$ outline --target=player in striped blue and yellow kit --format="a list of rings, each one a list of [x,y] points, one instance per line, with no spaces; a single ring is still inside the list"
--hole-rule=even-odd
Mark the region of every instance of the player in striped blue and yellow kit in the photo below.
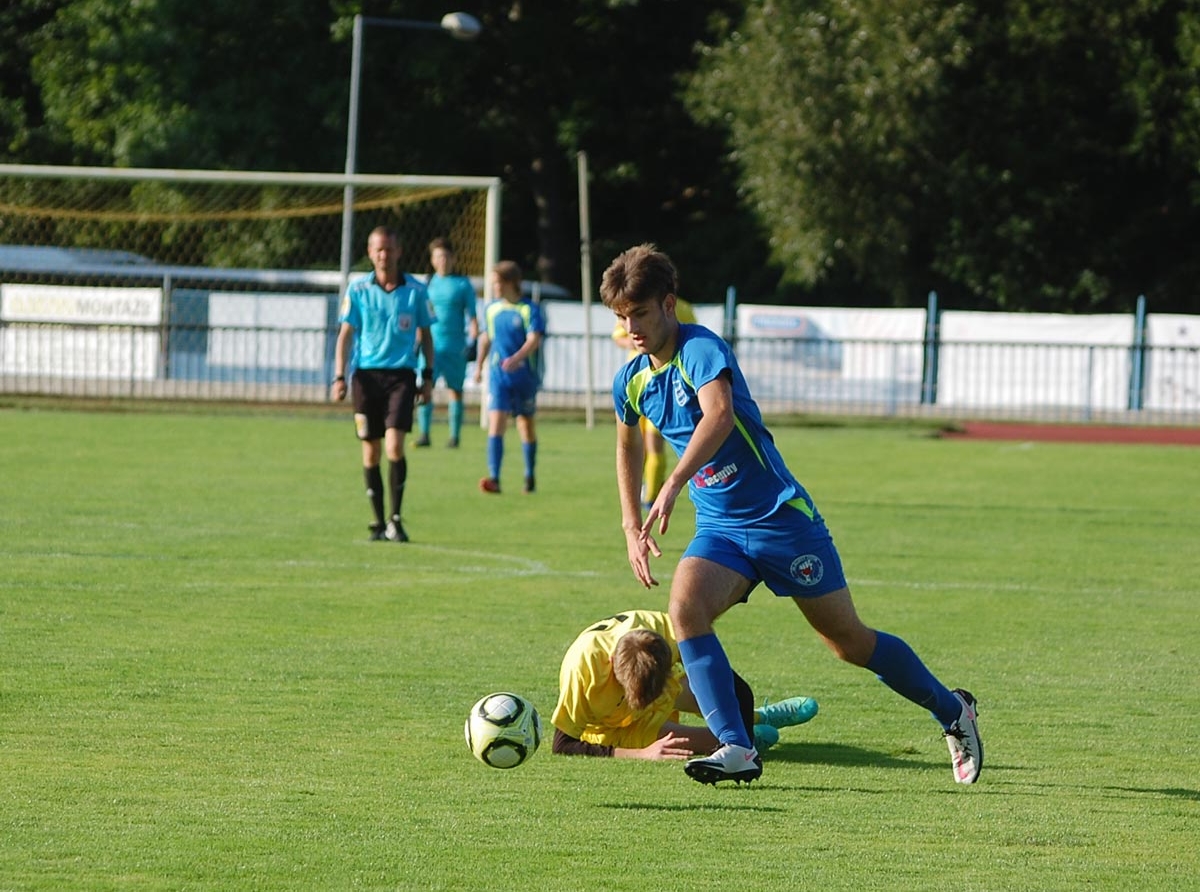
[[[901,638],[867,627],[857,615],[834,543],[810,496],[786,467],[728,344],[704,327],[679,323],[675,311],[678,276],[669,258],[652,245],[640,245],[619,255],[601,277],[600,296],[628,332],[639,354],[615,375],[613,393],[617,419],[617,479],[628,558],[636,578],[647,587],[657,585],[648,558],[662,554],[651,532],[665,534],[678,498],[686,487],[695,509],[695,534],[673,574],[668,610],[691,689],[720,747],[713,755],[689,760],[684,769],[697,782],[749,781],[761,776],[761,761],[741,718],[729,660],[712,627],[715,620],[762,582],[777,596],[792,598],[809,623],[839,658],[870,670],[891,689],[932,713],[944,730],[956,783],[976,781],[984,758],[976,721],[976,701],[969,692],[944,686]],[[638,423],[642,416],[652,421],[680,458],[643,520],[640,497],[643,449]]]
[[[699,715],[699,709],[689,688],[670,621],[664,612],[629,609],[592,625],[579,635],[565,653],[560,669],[559,698],[551,719],[555,729],[553,751],[560,754],[606,756],[655,760],[684,759],[697,753],[709,753],[720,744],[707,727],[680,725],[680,711]],[[778,728],[807,722],[817,713],[816,701],[806,697],[792,698],[755,710],[751,687],[735,673],[734,682],[742,721],[762,750],[778,740]]]
[[[638,424],[642,430],[645,453],[643,483],[641,496],[644,508],[649,508],[656,497],[666,477],[667,465],[664,439],[655,427],[643,416]],[[632,340],[622,324],[618,320],[611,335],[614,342],[628,352],[627,360],[637,355],[637,350],[633,348]],[[681,298],[677,298],[675,311],[677,320],[682,323],[697,323],[697,318],[691,305]]]
[[[520,267],[513,261],[502,261],[496,265],[490,277],[494,300],[484,308],[484,327],[480,333],[475,381],[480,383],[486,363],[488,378],[488,430],[487,453],[488,475],[480,480],[480,490],[489,493],[499,493],[505,434],[508,417],[515,417],[522,446],[525,469],[524,492],[534,493],[537,446],[535,418],[537,394],[541,383],[540,349],[545,330],[544,318],[538,305],[522,296],[522,275]]]

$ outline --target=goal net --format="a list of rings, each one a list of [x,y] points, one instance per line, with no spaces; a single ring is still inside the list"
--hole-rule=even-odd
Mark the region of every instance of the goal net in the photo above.
[[[370,270],[364,251],[368,234],[375,226],[390,225],[400,233],[406,271],[429,273],[426,245],[438,235],[452,241],[460,273],[482,278],[498,258],[499,182],[497,178],[401,175],[396,176],[82,168],[0,164],[0,392],[136,393],[237,398],[323,399],[338,297],[346,271]]]

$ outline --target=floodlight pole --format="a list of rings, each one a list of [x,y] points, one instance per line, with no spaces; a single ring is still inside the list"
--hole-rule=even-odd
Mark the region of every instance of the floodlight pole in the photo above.
[[[367,25],[413,30],[439,31],[461,40],[472,40],[480,34],[481,27],[477,19],[465,13],[456,12],[445,15],[440,22],[433,22],[404,19],[368,17],[356,13],[353,20],[352,51],[344,193],[340,259],[340,293],[344,294],[347,288],[353,247],[354,189],[352,179],[356,172],[357,139],[361,84],[363,29]]]

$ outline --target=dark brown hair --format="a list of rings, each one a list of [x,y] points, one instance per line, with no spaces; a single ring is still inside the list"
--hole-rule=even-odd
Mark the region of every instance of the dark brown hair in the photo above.
[[[604,306],[617,311],[632,305],[663,299],[669,294],[677,293],[678,285],[677,272],[669,257],[654,245],[647,243],[628,249],[613,260],[603,275],[599,291]]]

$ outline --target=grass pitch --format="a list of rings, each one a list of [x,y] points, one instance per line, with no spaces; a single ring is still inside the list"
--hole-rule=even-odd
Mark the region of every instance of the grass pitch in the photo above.
[[[554,757],[548,746],[516,771],[491,771],[471,758],[461,736],[466,709],[486,691],[512,688],[532,699],[549,722],[562,652],[583,626],[625,607],[663,608],[672,567],[691,531],[690,507],[682,503],[656,567],[663,588],[640,590],[627,566],[615,495],[612,428],[542,420],[537,495],[520,494],[520,451],[510,430],[504,495],[482,496],[483,434],[470,428],[462,449],[409,449],[408,545],[366,542],[367,509],[349,419],[277,415],[108,414],[0,409],[0,890],[127,889],[766,889],[1200,889],[1200,750],[1189,722],[1198,714],[1200,451],[1178,447],[936,441],[915,428],[775,428],[781,449],[830,522],[864,620],[906,638],[938,676],[979,696],[987,761],[977,786],[955,786],[938,726],[924,713],[826,652],[791,603],[761,590],[717,625],[733,663],[762,697],[816,696],[822,711],[811,724],[784,730],[759,784],[712,789],[688,781],[678,764]]]

